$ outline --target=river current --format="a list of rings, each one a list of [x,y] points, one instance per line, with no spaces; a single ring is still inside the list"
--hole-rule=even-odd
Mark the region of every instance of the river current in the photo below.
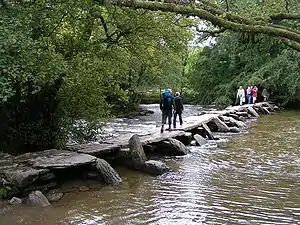
[[[2,210],[0,217],[0,224],[15,224],[52,225],[57,224],[92,225],[96,224],[111,225],[132,225],[136,224],[153,225],[183,225],[208,224],[300,224],[300,112],[294,111],[284,111],[274,115],[261,117],[256,121],[250,121],[248,130],[239,134],[215,134],[221,139],[217,141],[210,141],[207,145],[200,147],[190,147],[192,153],[188,155],[179,157],[166,157],[162,159],[172,168],[172,172],[156,177],[120,168],[116,168],[125,182],[117,186],[92,187],[88,192],[69,192],[58,202],[47,208],[35,208],[23,206],[18,206]],[[154,114],[148,117],[129,120],[115,120],[108,125],[107,131],[120,127],[133,130],[144,130],[155,128],[159,124],[160,116],[157,109]],[[191,107],[186,109],[186,114],[193,115],[201,112],[201,107]],[[153,105],[148,107],[154,109]]]

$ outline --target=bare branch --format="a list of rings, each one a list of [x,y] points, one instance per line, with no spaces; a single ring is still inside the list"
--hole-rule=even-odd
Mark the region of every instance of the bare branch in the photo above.
[[[47,36],[48,37],[50,37],[53,33],[62,23],[63,19],[67,16],[68,12],[64,13],[66,14],[63,14],[59,21],[57,23],[55,27],[51,30]]]
[[[225,0],[226,6],[227,13],[229,10],[229,0]]]
[[[285,1],[286,5],[285,3],[285,8],[287,11],[288,13],[289,11],[289,2],[290,1],[286,0]]]
[[[103,27],[105,34],[108,40],[109,39],[111,38],[111,35],[109,35],[108,28],[103,16],[101,15],[99,15],[99,18]]]

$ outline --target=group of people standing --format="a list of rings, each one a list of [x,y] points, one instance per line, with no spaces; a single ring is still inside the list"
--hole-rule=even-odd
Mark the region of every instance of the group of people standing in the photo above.
[[[168,123],[169,127],[167,130],[171,131],[172,130],[171,125],[172,127],[172,116],[173,118],[173,128],[176,128],[176,122],[177,116],[178,114],[180,125],[183,125],[182,114],[184,108],[183,105],[183,101],[181,97],[179,92],[175,92],[175,98],[172,93],[171,89],[165,89],[161,94],[160,105],[160,109],[162,112],[162,120],[161,133],[165,132],[164,131],[164,126],[166,123],[168,118]],[[253,104],[257,102],[258,90],[257,86],[248,86],[247,90],[245,91],[242,86],[240,86],[237,92],[237,104],[242,105],[245,103],[249,104]],[[270,94],[267,89],[264,89],[261,95],[264,97],[264,101],[267,101],[270,95]]]
[[[257,99],[258,90],[257,86],[248,86],[248,87],[245,93],[245,91],[242,86],[240,86],[237,92],[237,97],[236,95],[239,105],[243,105],[243,103],[252,104],[256,103]]]
[[[176,124],[177,114],[179,117],[179,121],[181,126],[183,123],[182,118],[183,106],[183,102],[179,92],[175,92],[175,98],[172,94],[172,93],[171,89],[166,89],[161,95],[160,105],[160,109],[162,112],[162,120],[161,133],[165,132],[164,131],[164,125],[166,124],[167,118],[169,127],[167,130],[171,131],[172,121],[172,117],[174,113],[173,123],[173,127],[176,128]]]

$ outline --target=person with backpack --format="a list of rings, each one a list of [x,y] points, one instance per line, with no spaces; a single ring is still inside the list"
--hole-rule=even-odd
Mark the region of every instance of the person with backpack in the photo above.
[[[167,130],[171,131],[172,119],[172,114],[174,106],[173,99],[174,99],[170,89],[166,89],[163,93],[161,97],[160,104],[160,109],[162,112],[162,120],[161,133],[165,132],[164,131],[164,126],[166,123],[167,117],[168,119],[169,129]]]
[[[174,99],[174,107],[175,109],[173,123],[173,127],[176,128],[176,120],[178,114],[179,117],[179,121],[181,126],[183,123],[182,119],[183,103],[181,96],[180,98],[180,93],[178,92],[176,92]]]

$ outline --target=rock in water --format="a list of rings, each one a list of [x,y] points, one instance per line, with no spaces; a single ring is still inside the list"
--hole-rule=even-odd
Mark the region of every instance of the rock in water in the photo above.
[[[228,116],[234,118],[236,120],[240,120],[239,116],[233,113],[229,113],[231,114],[228,114]]]
[[[90,190],[90,188],[84,185],[80,186],[78,189],[80,190],[78,191],[85,192]]]
[[[271,114],[271,112],[270,112],[268,107],[262,107],[266,113],[267,114]]]
[[[135,134],[129,140],[129,152],[130,158],[132,165],[132,167],[136,169],[140,169],[144,165],[147,158],[143,149],[139,136]]]
[[[185,155],[189,153],[191,153],[190,152],[186,146],[181,142],[177,140],[172,138],[168,138],[167,140],[163,141],[159,144],[159,149],[161,146],[161,150],[166,152],[169,155]]]
[[[14,205],[21,204],[22,203],[22,199],[15,197],[13,197],[9,202],[9,204]]]
[[[267,107],[268,110],[274,112],[275,110],[274,106],[273,106],[268,102],[263,102],[263,106],[266,107]]]
[[[202,125],[205,131],[206,135],[210,140],[214,140],[214,137],[211,130],[210,129],[207,125],[208,124],[203,123]]]
[[[259,106],[258,105],[259,112],[261,112],[263,114],[270,114],[270,112],[265,108],[267,107]]]
[[[145,162],[145,166],[143,170],[153,175],[160,175],[166,172],[170,171],[170,169],[164,162],[155,160],[149,160]]]
[[[42,207],[49,206],[51,205],[48,200],[42,193],[43,192],[36,190],[38,191],[34,191],[30,193],[27,200],[27,204],[34,206],[40,206]]]
[[[230,132],[235,133],[239,133],[240,131],[241,130],[237,127],[230,127]]]
[[[174,137],[185,145],[188,145],[190,142],[192,138],[192,133],[188,132],[185,132],[184,135],[178,136],[176,137]]]
[[[260,116],[256,111],[254,108],[250,107],[247,108],[248,113],[255,117],[260,117]]]
[[[236,111],[236,115],[241,116],[246,118],[250,117],[249,116],[248,112],[242,111],[238,111],[237,113]]]
[[[198,143],[194,140],[192,140],[190,144],[190,146],[196,146],[197,144]]]
[[[247,125],[243,122],[235,119],[231,117],[223,116],[219,116],[222,118],[223,118],[224,121],[228,121],[229,126],[232,127],[245,128]]]
[[[194,138],[196,141],[197,145],[201,146],[207,143],[207,140],[203,138],[203,137],[198,134],[196,134],[195,133]]]
[[[64,195],[65,194],[61,192],[57,189],[52,189],[54,190],[50,190],[46,195],[46,196],[48,200],[48,201],[53,202],[59,201]]]
[[[217,117],[213,119],[213,121],[216,125],[218,127],[218,131],[221,132],[229,132],[229,127],[222,121],[218,118]]]
[[[107,184],[111,184],[114,185],[118,184],[122,182],[122,180],[117,172],[111,167],[109,163],[102,159],[97,159],[96,162],[96,168],[99,173],[103,179]]]

